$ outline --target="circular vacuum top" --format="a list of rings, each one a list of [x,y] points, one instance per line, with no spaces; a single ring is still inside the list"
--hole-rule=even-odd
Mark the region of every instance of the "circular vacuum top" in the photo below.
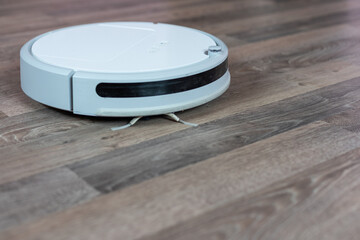
[[[96,23],[69,27],[56,30],[40,35],[29,41],[22,48],[20,54],[21,87],[28,96],[42,103],[78,114],[96,116],[148,116],[180,111],[201,105],[218,97],[227,89],[230,83],[230,75],[227,62],[228,50],[226,46],[221,40],[210,34],[198,30],[180,26],[166,24],[146,22],[112,22],[110,23]]]
[[[70,27],[56,30],[42,36],[34,42],[31,48],[31,52],[34,57],[43,62],[51,65],[65,68],[69,68],[75,71],[82,71],[98,73],[133,73],[161,71],[184,67],[198,63],[209,58],[206,52],[210,46],[216,46],[217,44],[211,37],[196,30],[179,26],[165,24],[130,22],[116,22],[112,23],[100,23]]]

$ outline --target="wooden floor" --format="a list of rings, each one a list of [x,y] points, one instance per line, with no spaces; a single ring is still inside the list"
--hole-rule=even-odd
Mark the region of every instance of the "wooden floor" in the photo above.
[[[251,239],[282,240],[295,239],[358,240],[360,233],[360,0],[248,0],[244,1],[230,0],[144,0],[140,1],[124,0],[0,0],[0,239],[86,240],[113,239],[120,240]],[[147,21],[172,23],[200,29],[220,37],[229,47],[229,59],[232,82],[228,91],[218,99],[203,106],[177,114],[184,120],[201,124],[193,128],[158,117],[148,118],[125,130],[113,132],[109,128],[127,123],[128,119],[105,119],[77,116],[42,105],[26,97],[20,88],[19,69],[19,50],[24,43],[39,34],[61,27],[100,21]]]

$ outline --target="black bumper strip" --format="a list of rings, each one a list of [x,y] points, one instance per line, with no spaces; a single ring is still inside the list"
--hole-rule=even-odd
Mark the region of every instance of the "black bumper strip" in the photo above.
[[[223,63],[207,71],[193,75],[175,79],[158,81],[151,82],[131,83],[99,83],[96,88],[96,91],[99,96],[107,98],[119,98],[140,97],[155,96],[175,93],[182,92],[190,90],[204,86],[213,82],[217,80],[225,74],[228,69],[228,63],[227,58]]]

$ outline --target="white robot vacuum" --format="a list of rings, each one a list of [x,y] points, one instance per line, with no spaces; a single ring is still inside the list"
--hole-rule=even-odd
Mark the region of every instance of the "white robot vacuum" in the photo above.
[[[43,34],[27,42],[21,49],[20,56],[21,87],[30,98],[49,106],[83,115],[121,117],[147,116],[172,113],[195,107],[212,100],[224,93],[230,84],[230,77],[227,60],[228,56],[228,50],[225,44],[219,39],[207,33],[186,27],[158,23],[136,22],[108,22],[74,26],[56,30]]]

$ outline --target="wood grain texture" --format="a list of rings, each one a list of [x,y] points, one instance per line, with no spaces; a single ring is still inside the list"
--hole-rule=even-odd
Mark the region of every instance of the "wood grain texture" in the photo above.
[[[86,184],[83,180],[79,178],[73,173],[66,169],[60,168],[52,171],[46,172],[23,179],[19,181],[6,184],[0,186],[0,230],[35,219],[53,212],[59,211],[88,200],[98,195],[98,192]]]
[[[357,105],[356,107],[332,116],[324,120],[327,122],[332,124],[343,128],[352,132],[359,133],[360,133],[360,110],[359,112],[360,105]]]
[[[0,148],[2,160],[0,163],[0,183],[10,182],[34,174],[88,158],[117,149],[131,145],[167,134],[187,127],[184,125],[173,122],[157,117],[142,121],[136,128],[131,128],[126,131],[118,131],[114,132],[110,130],[111,127],[125,124],[130,119],[92,119],[94,124],[80,124],[87,121],[79,116],[70,116],[74,124],[69,129],[69,122],[62,120],[62,124],[57,124],[58,121],[49,122],[48,128],[39,127],[38,129],[41,133],[35,135],[30,141],[21,141],[17,144],[10,145]],[[11,139],[16,137],[17,132],[12,132],[6,139]],[[28,113],[22,117],[29,118]],[[5,128],[5,133],[10,130]],[[46,112],[54,111],[47,109]],[[64,116],[59,119],[67,118]],[[31,161],[26,160],[31,159]]]
[[[2,112],[0,112],[0,119],[3,118],[8,117]]]
[[[204,24],[201,25],[205,30],[210,31],[214,31],[215,33],[226,34],[227,37],[229,33],[234,33],[234,29],[238,32],[247,32],[256,31],[256,28],[252,27],[256,24],[257,27],[262,28],[270,27],[276,25],[288,23],[301,20],[305,18],[309,19],[338,12],[341,10],[343,11],[359,7],[359,2],[355,0],[348,0],[345,5],[343,1],[329,1],[325,4],[321,4],[321,2],[316,3],[303,5],[301,8],[288,9],[281,12],[281,18],[278,17],[279,13],[275,11],[263,15],[253,16],[246,18],[242,18],[240,17],[232,19],[234,20],[216,22],[209,26],[204,20]],[[327,28],[319,28],[318,31],[321,31]],[[245,38],[242,43],[247,43]],[[234,26],[231,28],[227,27],[230,25]],[[355,23],[357,21],[352,21],[349,25],[354,22]],[[308,31],[303,31],[302,33],[310,32]],[[319,38],[322,35],[318,35]],[[300,45],[300,42],[296,43]]]
[[[134,239],[154,233],[162,229],[190,219],[222,205],[222,204],[248,195],[294,174],[337,156],[360,146],[359,136],[342,129],[332,126],[323,122],[317,122],[310,125],[304,126],[229,152],[208,160],[142,183],[98,198],[89,203],[42,220],[33,224],[4,233],[3,239],[20,239],[26,235],[29,239],[60,239],[72,237],[70,233],[76,232],[76,239],[97,239],[101,237],[108,239]],[[332,146],[329,150],[328,146]]]
[[[254,42],[293,34],[309,30],[314,30],[343,23],[350,21],[355,21],[359,20],[359,13],[360,9],[347,9],[347,10],[334,13],[309,19],[304,19],[297,21],[293,21],[288,23],[280,24],[264,28],[259,28],[249,33],[247,32],[237,32],[228,35],[238,37],[244,39],[249,42]]]
[[[352,223],[360,221],[359,213],[360,209],[358,204],[360,191],[360,167],[359,148],[317,165],[310,169],[289,178],[269,188],[265,188],[237,201],[228,203],[190,221],[175,226],[149,237],[142,238],[142,240],[160,239],[172,239],[176,240],[195,239],[265,239],[269,240],[284,239],[345,239],[354,240],[358,239],[360,232],[358,225]]]
[[[217,155],[275,135],[305,124],[325,118],[335,112],[340,112],[349,108],[354,104],[358,104],[360,100],[360,78],[348,81],[268,105],[264,106],[208,123],[194,129],[188,129],[135,145],[131,147],[121,149],[80,162],[69,167],[98,190],[104,192],[112,191],[165,173],[187,165],[202,161]]]
[[[355,239],[359,236],[360,196],[358,179],[360,151],[359,121],[360,99],[360,0],[263,0],[253,1],[222,0],[104,0],[0,0],[0,240],[33,239],[281,239]],[[19,74],[19,52],[22,45],[33,37],[51,30],[72,25],[108,21],[146,21],[178,24],[203,30],[220,37],[229,47],[229,60],[232,82],[227,92],[217,99],[202,106],[177,114],[185,120],[200,124],[198,128],[192,128],[167,120],[160,116],[143,119],[135,127],[113,133],[109,128],[124,124],[130,119],[83,117],[47,107],[28,98],[21,90]]]
[[[32,112],[28,114],[23,114],[10,118],[2,119],[0,127],[0,149],[4,147],[13,145],[19,143],[24,143],[35,139],[47,137],[54,137],[59,134],[69,131],[76,128],[94,123],[90,118],[78,117],[76,122],[74,122],[74,117],[67,112],[45,109]]]
[[[232,88],[220,99],[201,107],[182,113],[181,117],[200,123],[210,121],[231,114],[281,99],[344,80],[355,76],[360,72],[359,68],[351,65],[342,66],[339,62],[330,63],[325,61],[322,66],[317,66],[314,61],[311,66],[299,68],[298,77],[295,70],[285,65],[285,58],[280,58],[283,63],[275,63],[279,58],[271,57],[273,64],[267,59],[266,63],[282,67],[277,72],[261,71],[256,68],[263,60],[256,61],[245,65],[233,65],[233,79]],[[59,166],[110,151],[114,149],[136,143],[142,140],[150,139],[162,135],[162,131],[167,134],[186,127],[172,123],[164,125],[165,121],[157,122],[146,122],[147,126],[142,127],[146,132],[130,129],[123,133],[113,133],[103,130],[126,122],[106,121],[97,120],[101,125],[94,126],[90,125],[88,130],[83,128],[63,134],[58,134],[56,139],[52,138],[46,140],[42,138],[28,144],[20,144],[3,149],[8,160],[2,164],[0,182],[15,180],[28,174]],[[336,33],[329,36],[330,32],[320,33],[325,36],[320,40],[325,41],[330,37],[339,38],[340,34]],[[17,164],[23,164],[23,160],[29,158],[34,159],[31,165],[18,168]],[[339,51],[336,44],[329,48],[329,54],[337,54]],[[58,154],[70,146],[75,150],[69,154]],[[352,34],[349,33],[351,29],[346,29],[341,32],[342,36],[347,35],[356,36],[356,32]],[[325,51],[313,51],[317,53],[324,53],[321,57],[326,58]],[[329,72],[325,66],[336,68]],[[304,52],[298,51],[301,57],[305,58]],[[17,174],[6,174],[16,170]],[[293,58],[299,56],[292,53]],[[316,49],[307,46],[306,49]],[[266,44],[264,49],[270,48]],[[79,140],[86,138],[86,142]],[[289,79],[290,72],[293,76]],[[339,29],[331,29],[332,32]],[[235,70],[241,67],[241,71]],[[52,161],[47,160],[51,156]],[[27,118],[27,114],[22,116]]]

